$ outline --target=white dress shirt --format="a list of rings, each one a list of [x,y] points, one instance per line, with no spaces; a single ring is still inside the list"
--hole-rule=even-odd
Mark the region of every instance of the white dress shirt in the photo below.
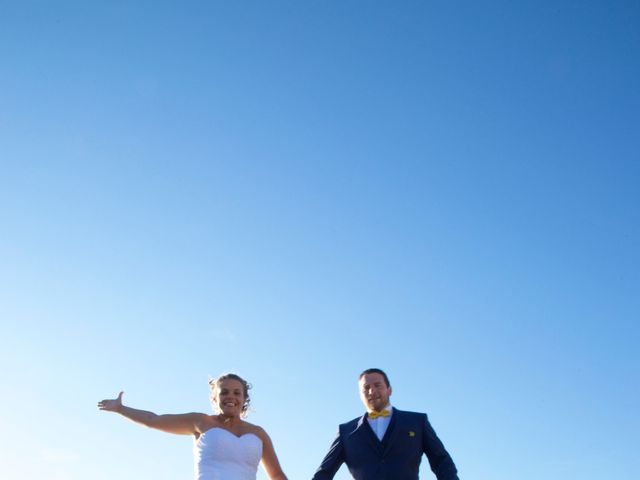
[[[379,440],[382,441],[390,422],[393,410],[390,404],[389,404],[383,409],[389,411],[390,415],[385,417],[379,417],[375,419],[367,418],[369,424]]]

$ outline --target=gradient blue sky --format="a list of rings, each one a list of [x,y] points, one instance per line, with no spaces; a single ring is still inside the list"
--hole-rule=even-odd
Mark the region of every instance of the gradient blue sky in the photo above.
[[[184,479],[192,476],[191,439],[148,430],[96,409],[97,400],[125,391],[125,403],[161,413],[209,410],[207,377],[234,370],[254,383],[252,421],[267,428],[290,480],[309,479],[330,444],[338,424],[361,414],[356,375],[372,365],[389,371],[395,407],[427,412],[465,480],[637,479],[639,434],[640,180],[640,7],[637,1],[417,1],[109,1],[0,1],[0,277],[2,390],[0,476],[8,480]],[[424,461],[422,478],[432,478]],[[335,478],[349,479],[344,467]]]

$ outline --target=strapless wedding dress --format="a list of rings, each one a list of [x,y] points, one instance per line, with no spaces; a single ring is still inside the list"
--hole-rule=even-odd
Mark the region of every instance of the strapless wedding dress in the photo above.
[[[216,427],[205,431],[194,443],[195,480],[256,480],[257,469],[262,456],[262,442],[259,437],[252,433],[245,434],[239,437],[224,429]]]

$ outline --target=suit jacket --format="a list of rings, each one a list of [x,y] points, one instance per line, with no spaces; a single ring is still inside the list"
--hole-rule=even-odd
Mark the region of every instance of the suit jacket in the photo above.
[[[431,469],[439,480],[459,480],[456,467],[429,422],[426,414],[398,410],[393,407],[393,413],[385,435],[380,442],[366,419],[366,414],[339,426],[339,431],[328,452],[314,476],[313,480],[331,480],[344,462],[355,480],[419,480],[419,467],[423,452],[427,456]]]

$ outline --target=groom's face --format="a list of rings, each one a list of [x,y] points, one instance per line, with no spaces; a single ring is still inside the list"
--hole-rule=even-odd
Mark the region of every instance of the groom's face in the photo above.
[[[362,376],[359,381],[361,399],[368,411],[380,411],[386,407],[389,403],[389,398],[391,395],[392,391],[391,387],[387,385],[383,376],[378,373],[370,373]]]

